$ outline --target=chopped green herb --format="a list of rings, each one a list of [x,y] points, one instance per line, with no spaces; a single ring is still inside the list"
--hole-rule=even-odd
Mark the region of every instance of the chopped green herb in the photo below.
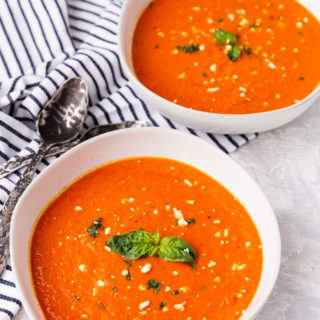
[[[104,220],[100,217],[89,226],[91,227],[89,227],[85,230],[89,233],[90,237],[95,238],[99,235],[98,232],[98,230],[102,230],[106,229],[102,226],[102,221]]]
[[[201,288],[201,290],[204,290],[202,291],[206,290],[206,286],[204,285],[202,285]]]
[[[250,55],[253,54],[252,49],[252,48],[245,46],[244,45],[243,50],[244,50],[246,54]]]
[[[73,297],[75,298],[75,300],[79,301],[81,299],[77,296]]]
[[[157,43],[154,48],[157,49],[159,48],[159,45]]]
[[[118,290],[114,285],[112,289],[114,292],[117,292]]]
[[[257,26],[257,25],[253,23],[254,24],[250,24],[249,27],[250,28],[256,28]]]
[[[305,33],[301,31],[300,30],[299,35],[303,36],[304,34]]]
[[[234,45],[227,53],[227,55],[232,62],[233,62],[239,59],[241,54],[241,49],[237,46],[239,45]]]
[[[219,18],[218,21],[219,23],[223,22],[224,19],[223,18]]]
[[[189,218],[191,219],[187,219],[187,223],[189,224],[193,224],[197,221],[193,218]]]
[[[127,267],[128,274],[126,276],[126,280],[131,280],[131,276],[130,267],[132,267],[132,262],[126,259],[124,260],[123,260],[127,265],[128,263],[128,269]]]
[[[221,29],[217,29],[214,33],[213,35],[218,42],[224,45],[228,44],[232,45],[236,45],[237,43],[237,36],[233,33]]]
[[[101,307],[103,309],[106,307],[100,302],[99,301],[99,305],[98,303],[99,307]]]
[[[168,261],[181,262],[188,262],[194,269],[197,254],[193,248],[182,239],[175,237],[165,237],[160,240],[159,232],[157,230],[152,234],[141,229],[139,230],[135,230],[125,234],[112,236],[107,242],[107,245],[111,247],[112,252],[116,252],[128,259],[134,259],[150,257],[156,255],[161,259]]]
[[[300,78],[299,76],[299,80],[304,80],[305,78],[301,76]]]
[[[205,77],[208,77],[208,75],[204,72],[201,74]]]
[[[184,51],[185,53],[192,54],[197,52],[198,50],[199,52],[199,45],[193,44],[189,46],[187,45],[180,45],[176,47],[179,51]]]
[[[132,262],[126,259],[124,260],[123,261],[131,267],[132,266]]]
[[[154,290],[154,294],[156,295],[161,288],[161,283],[158,282],[153,279],[150,279],[147,284],[147,289],[149,290],[153,288]]]
[[[216,40],[220,43],[226,45],[232,45],[231,49],[227,52],[227,55],[231,61],[235,61],[240,58],[241,53],[241,49],[239,47],[237,43],[237,38],[239,37],[233,33],[224,30],[218,29],[213,34]]]
[[[176,291],[172,291],[172,295],[179,295],[179,290],[174,290]]]
[[[152,8],[153,4],[153,1],[151,1],[148,6],[150,8]]]
[[[270,16],[270,19],[273,20],[276,18],[274,16]]]
[[[162,309],[166,304],[165,300],[164,302],[163,300],[159,305],[159,309]]]

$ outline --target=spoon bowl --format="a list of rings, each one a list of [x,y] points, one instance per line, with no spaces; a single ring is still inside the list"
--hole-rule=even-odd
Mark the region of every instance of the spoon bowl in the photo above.
[[[88,97],[88,89],[84,80],[78,77],[74,77],[66,81],[63,85],[48,102],[40,113],[37,122],[37,130],[44,143],[49,144],[58,144],[67,142],[71,140],[80,132],[82,125],[87,113]]]

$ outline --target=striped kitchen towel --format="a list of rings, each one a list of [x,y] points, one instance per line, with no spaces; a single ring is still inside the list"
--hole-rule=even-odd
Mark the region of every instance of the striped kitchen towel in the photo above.
[[[153,110],[136,94],[121,67],[117,50],[117,28],[122,2],[113,0],[1,0],[0,5],[0,162],[6,161],[12,157],[35,152],[39,145],[39,139],[35,131],[35,121],[40,109],[65,80],[74,76],[80,76],[86,80],[90,93],[90,107],[85,123],[85,128],[95,125],[137,119],[146,120],[154,126],[169,127],[191,133],[215,145],[228,154],[255,137],[255,135],[216,135],[187,128],[160,115],[157,111]],[[14,317],[21,305],[15,286],[13,273],[9,263],[0,281],[0,320],[6,320]],[[18,172],[0,180],[0,206],[4,203],[22,172]],[[42,161],[37,173],[57,158],[51,157]]]

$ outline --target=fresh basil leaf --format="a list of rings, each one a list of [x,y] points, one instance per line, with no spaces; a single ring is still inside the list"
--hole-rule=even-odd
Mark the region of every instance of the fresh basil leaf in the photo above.
[[[111,247],[112,252],[116,252],[127,259],[137,259],[143,257],[151,257],[157,254],[159,258],[169,261],[182,262],[188,262],[195,270],[195,259],[197,255],[194,249],[182,239],[175,237],[166,237],[160,240],[159,232],[156,231],[152,234],[143,230],[135,230],[128,233],[120,235],[116,235],[112,237],[107,241],[107,245]],[[128,264],[128,274],[127,279],[130,278],[130,272],[129,268],[131,265],[131,261],[125,260],[123,261]],[[194,223],[193,219],[190,223]]]
[[[120,235],[116,235],[112,237],[107,241],[107,245],[111,247],[113,252],[117,252],[122,256],[128,259],[137,259],[141,257],[152,257],[156,253],[157,249],[156,245],[159,243],[159,233],[152,234],[143,230],[135,230],[128,233]]]
[[[157,253],[160,258],[167,261],[182,262],[187,262],[191,264],[195,264],[195,259],[197,255],[194,249],[187,243],[183,240],[179,238],[173,237],[166,237],[161,240],[158,249]]]
[[[235,61],[239,59],[241,54],[241,49],[237,46],[239,45],[233,45],[231,49],[227,52],[227,55],[230,60],[234,62]]]
[[[221,29],[216,29],[218,30],[215,30],[214,34],[213,34],[215,38],[219,43],[227,45],[228,44],[232,45],[236,45],[237,43],[237,37],[236,35],[232,33]]]

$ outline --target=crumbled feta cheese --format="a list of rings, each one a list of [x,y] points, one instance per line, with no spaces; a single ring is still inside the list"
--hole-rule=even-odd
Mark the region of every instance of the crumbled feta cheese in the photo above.
[[[151,271],[152,265],[149,263],[145,264],[141,269],[142,274],[143,273],[147,273]]]
[[[214,64],[210,66],[210,70],[213,72],[216,71],[216,64]]]
[[[175,303],[174,308],[179,311],[184,311],[185,308],[184,307],[186,303],[186,302],[187,301],[183,302],[180,304],[176,304]]]
[[[209,88],[205,91],[210,92],[215,92],[219,90],[221,88],[216,87],[214,88]]]
[[[234,15],[231,13],[230,14],[229,12],[228,17],[231,21],[234,21]]]
[[[97,284],[99,287],[103,287],[105,285],[104,281],[100,280],[99,281],[98,279]]]
[[[211,268],[216,265],[216,262],[215,262],[211,260],[210,260],[208,264],[208,267]]]
[[[233,271],[238,270],[243,270],[245,268],[246,264],[239,265],[235,263],[234,263],[232,267],[232,268]]]
[[[184,178],[184,183],[191,187],[192,187],[192,184],[189,180],[185,179]]]
[[[86,265],[82,264],[78,266],[79,270],[83,272],[86,271]]]
[[[139,309],[142,310],[150,305],[150,301],[146,301],[139,304]]]
[[[128,270],[123,270],[122,273],[123,277],[124,276],[128,275]]]

